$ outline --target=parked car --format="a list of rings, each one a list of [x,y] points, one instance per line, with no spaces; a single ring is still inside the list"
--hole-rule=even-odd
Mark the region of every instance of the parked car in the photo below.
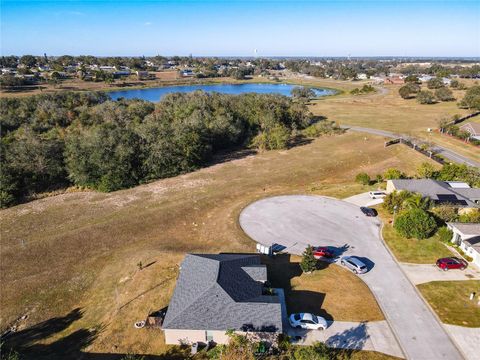
[[[366,216],[370,217],[374,217],[378,215],[377,211],[374,209],[367,207],[360,207],[360,209]]]
[[[353,256],[346,256],[341,258],[341,265],[345,266],[351,270],[356,274],[362,274],[367,272],[368,270],[367,266],[361,261],[357,258]]]
[[[322,246],[318,246],[320,247],[314,247],[313,249],[314,257],[317,259],[324,257],[327,258],[331,258],[335,256],[335,255],[328,247]]]
[[[325,330],[328,326],[326,320],[322,317],[309,313],[295,313],[290,315],[289,320],[290,325],[295,328],[301,329],[316,330]]]
[[[457,269],[464,270],[468,265],[466,261],[462,259],[455,257],[450,257],[446,258],[442,258],[437,260],[436,263],[437,267],[445,271],[447,271],[451,269]]]
[[[381,191],[371,191],[370,190],[369,195],[372,199],[383,198],[386,196],[385,192]]]

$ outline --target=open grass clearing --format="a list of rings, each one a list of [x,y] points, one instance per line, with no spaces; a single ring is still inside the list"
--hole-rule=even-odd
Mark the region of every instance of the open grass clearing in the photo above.
[[[310,312],[334,321],[375,321],[384,320],[383,315],[374,297],[365,283],[351,272],[337,265],[318,261],[318,269],[310,274],[306,274],[301,271],[300,265],[301,257],[285,254],[266,260],[268,275],[273,287],[284,288],[288,314],[300,312]]]
[[[378,212],[384,224],[382,232],[383,237],[388,246],[395,256],[398,261],[407,263],[430,264],[434,264],[438,258],[448,257],[453,255],[443,243],[439,239],[437,235],[435,235],[427,239],[417,240],[419,239],[407,239],[397,233],[393,226],[393,215],[390,214],[380,206],[377,206]]]
[[[421,284],[417,286],[422,294],[440,318],[443,323],[469,327],[476,327],[480,328],[480,305],[478,305],[480,290],[480,280],[468,280],[466,281],[438,281]],[[477,294],[474,301],[469,300],[469,296],[473,291]]]
[[[128,353],[161,354],[170,349],[164,345],[160,332],[134,329],[133,322],[143,319],[149,311],[159,309],[166,305],[173,290],[178,265],[186,252],[248,252],[254,250],[254,243],[243,233],[238,224],[238,215],[245,206],[260,198],[283,194],[322,194],[342,198],[360,192],[364,187],[352,183],[357,172],[380,173],[390,167],[396,167],[411,175],[426,158],[415,152],[397,147],[384,148],[382,137],[370,136],[366,141],[361,134],[348,133],[339,136],[316,139],[309,144],[284,151],[273,151],[218,164],[178,177],[160,180],[134,188],[106,194],[93,192],[70,193],[38,200],[1,211],[1,279],[3,289],[0,298],[2,328],[21,315],[30,315],[22,328],[69,314],[75,308],[81,308],[81,317],[56,331],[33,339],[33,343],[61,345],[69,334],[94,328],[100,329],[89,341],[84,351],[95,353]],[[155,263],[140,272],[137,267],[139,260],[144,264]]]

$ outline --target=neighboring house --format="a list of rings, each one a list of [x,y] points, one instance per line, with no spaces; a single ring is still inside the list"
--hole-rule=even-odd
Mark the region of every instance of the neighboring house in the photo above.
[[[473,263],[480,267],[480,223],[447,223],[448,228],[453,231],[453,235],[452,242],[460,246],[460,247],[465,253],[473,259]]]
[[[404,79],[399,76],[390,76],[392,77],[387,77],[384,81],[385,84],[404,84]]]
[[[422,194],[424,197],[428,197],[436,204],[451,204],[461,208],[459,212],[467,212],[471,209],[480,207],[480,188],[472,188],[467,184],[463,182],[447,181],[441,181],[430,179],[399,179],[397,180],[388,180],[386,189],[387,193],[405,190]]]
[[[259,255],[231,254],[187,254],[181,265],[179,277],[162,326],[165,333],[165,340],[167,344],[187,344],[195,342],[205,342],[212,341],[219,344],[224,344],[228,342],[227,330],[233,330],[239,333],[254,332],[267,339],[283,331],[281,303],[279,297],[275,295],[269,295],[266,291],[267,271],[266,266],[261,264]]]
[[[153,78],[149,73],[148,71],[136,71],[136,73],[138,80],[147,80]]]
[[[189,69],[185,70],[182,70],[181,72],[181,76],[186,77],[193,77],[195,75],[193,71]]]
[[[477,140],[480,140],[480,123],[469,122],[469,123],[464,124],[458,128],[461,130],[467,132],[470,134],[470,138],[473,138]]]

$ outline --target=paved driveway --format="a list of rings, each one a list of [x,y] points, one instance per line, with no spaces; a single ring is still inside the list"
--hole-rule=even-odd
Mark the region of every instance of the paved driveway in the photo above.
[[[480,271],[474,265],[470,265],[466,270],[454,270],[446,271],[440,270],[435,264],[416,264],[400,263],[403,269],[411,281],[415,284],[420,284],[433,281],[448,281],[471,280],[480,280]]]
[[[368,207],[377,205],[383,203],[384,199],[382,198],[372,199],[367,191],[364,193],[359,194],[343,199],[343,200],[351,203],[358,206],[364,206]]]
[[[427,307],[386,248],[380,237],[380,223],[378,219],[365,217],[356,205],[344,201],[318,196],[280,196],[260,200],[246,207],[240,215],[240,225],[251,238],[265,245],[276,243],[284,245],[290,253],[300,254],[308,244],[336,246],[347,254],[358,256],[368,260],[370,271],[361,276],[375,295],[407,358],[412,359],[444,359],[453,360],[463,358],[441,325]]]

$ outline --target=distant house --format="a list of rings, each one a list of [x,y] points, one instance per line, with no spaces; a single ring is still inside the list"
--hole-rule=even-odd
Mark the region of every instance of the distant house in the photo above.
[[[387,84],[404,84],[404,79],[398,76],[392,76],[384,79],[384,83]]]
[[[434,78],[434,76],[428,75],[421,75],[423,76],[419,76],[418,79],[422,82],[427,82],[432,79]]]
[[[467,184],[463,182],[445,181],[439,181],[431,179],[399,179],[397,180],[388,180],[386,189],[387,193],[404,190],[419,193],[425,197],[429,197],[435,204],[451,204],[463,209],[461,212],[466,212],[470,209],[480,207],[480,188],[472,188]]]
[[[452,242],[459,246],[465,253],[473,259],[473,263],[480,267],[480,224],[476,223],[447,223],[447,227],[453,232]]]
[[[267,278],[267,268],[261,264],[259,255],[231,254],[188,254],[181,265],[179,277],[162,326],[165,333],[165,340],[167,344],[184,344],[213,341],[219,344],[224,344],[228,342],[227,329],[240,333],[253,331],[263,338],[273,337],[282,332],[282,308],[278,295],[267,295],[265,285]]]
[[[183,70],[179,73],[181,73],[181,76],[186,77],[193,77],[195,75],[193,71],[190,69],[185,69],[187,70]]]
[[[470,134],[470,138],[477,139],[475,140],[480,140],[480,123],[469,122],[459,127],[460,130],[467,132]]]
[[[138,80],[147,80],[152,78],[149,73],[148,71],[136,71],[136,73]]]

